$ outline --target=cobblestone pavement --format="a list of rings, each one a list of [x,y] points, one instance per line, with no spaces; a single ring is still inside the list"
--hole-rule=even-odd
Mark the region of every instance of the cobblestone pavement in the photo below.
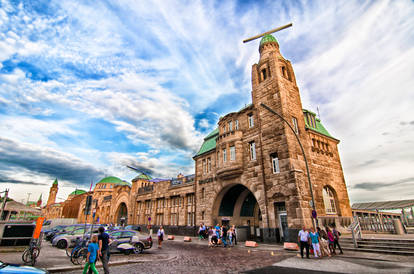
[[[170,259],[161,261],[153,261],[134,264],[115,266],[110,267],[112,273],[192,273],[236,273],[271,265],[292,256],[292,255],[280,252],[274,252],[273,256],[271,252],[251,249],[244,248],[221,248],[223,247],[210,248],[205,245],[198,245],[179,242],[165,242],[162,249],[156,248],[141,255],[150,257],[156,254],[161,254],[168,255]],[[64,273],[79,273],[79,271],[73,271],[71,272],[61,272]],[[97,269],[102,273],[102,269]]]

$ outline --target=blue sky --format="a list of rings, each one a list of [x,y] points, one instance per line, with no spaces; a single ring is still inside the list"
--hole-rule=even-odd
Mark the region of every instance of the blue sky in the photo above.
[[[11,188],[11,196],[19,200],[26,198],[29,191],[36,198],[42,193],[47,197],[48,189],[56,176],[60,182],[59,198],[63,199],[77,187],[84,188],[108,174],[130,181],[136,174],[124,167],[130,164],[152,173],[155,177],[173,177],[179,173],[190,174],[194,168],[192,157],[201,144],[203,136],[213,129],[220,116],[240,108],[251,101],[251,65],[258,61],[258,41],[243,44],[242,39],[293,21],[293,27],[275,34],[283,55],[292,62],[301,94],[304,107],[315,111],[319,105],[322,121],[331,134],[341,140],[339,147],[351,201],[360,201],[414,198],[414,162],[414,47],[414,5],[412,1],[87,1],[0,1],[0,139],[0,185]]]

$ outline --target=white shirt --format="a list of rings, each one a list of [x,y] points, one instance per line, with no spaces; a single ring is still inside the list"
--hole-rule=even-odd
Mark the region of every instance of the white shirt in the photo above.
[[[298,236],[300,237],[300,241],[307,242],[309,238],[309,233],[307,231],[301,230],[300,229]]]

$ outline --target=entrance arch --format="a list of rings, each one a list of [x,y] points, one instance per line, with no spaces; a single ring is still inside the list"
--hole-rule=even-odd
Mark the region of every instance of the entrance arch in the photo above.
[[[263,228],[262,221],[262,213],[265,213],[261,209],[259,204],[255,196],[248,188],[241,184],[232,184],[222,189],[217,195],[213,204],[212,219],[212,224],[224,224],[238,227],[239,238],[254,239],[262,238],[262,233],[259,228]],[[240,237],[243,233],[245,237]]]
[[[120,203],[117,210],[116,219],[118,225],[123,225],[127,224],[128,212],[128,210],[126,205],[123,201],[122,203]]]

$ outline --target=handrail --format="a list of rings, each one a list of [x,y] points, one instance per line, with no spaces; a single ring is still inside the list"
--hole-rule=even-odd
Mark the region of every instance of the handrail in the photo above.
[[[355,248],[358,248],[358,240],[362,239],[362,233],[361,228],[358,217],[356,216],[354,216],[354,221],[350,226],[352,234],[352,238],[353,242]]]

